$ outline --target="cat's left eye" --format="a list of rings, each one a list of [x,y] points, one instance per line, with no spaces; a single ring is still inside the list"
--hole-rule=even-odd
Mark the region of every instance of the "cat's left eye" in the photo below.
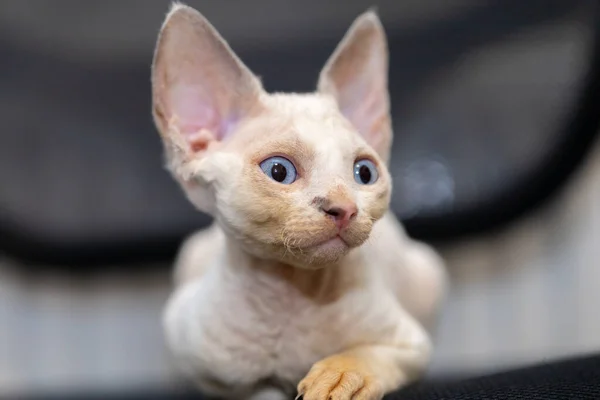
[[[355,162],[354,168],[354,173],[355,181],[360,184],[364,185],[368,185],[372,184],[376,182],[378,178],[378,173],[377,168],[371,160],[367,159],[362,159]]]
[[[265,174],[277,182],[288,185],[294,182],[297,178],[297,172],[293,163],[284,157],[276,156],[267,159],[260,163],[260,167]]]

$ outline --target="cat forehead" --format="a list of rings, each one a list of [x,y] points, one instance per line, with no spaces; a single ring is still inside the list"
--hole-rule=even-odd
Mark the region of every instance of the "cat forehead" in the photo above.
[[[335,100],[330,96],[319,94],[271,94],[263,98],[263,112],[249,124],[248,129],[254,140],[266,140],[278,142],[289,140],[302,143],[317,151],[330,144],[335,144],[334,148],[342,151],[353,150],[357,147],[365,147],[366,145],[351,123],[342,115]]]
[[[269,94],[262,99],[263,103],[272,111],[293,116],[303,116],[309,118],[324,118],[328,117],[332,118],[340,115],[335,99],[327,95],[316,93],[303,94],[291,93],[276,93],[274,94]]]

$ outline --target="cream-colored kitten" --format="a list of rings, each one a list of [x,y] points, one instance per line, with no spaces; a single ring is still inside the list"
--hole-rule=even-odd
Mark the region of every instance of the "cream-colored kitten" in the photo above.
[[[434,322],[446,281],[441,261],[430,248],[409,239],[388,209],[392,183],[387,167],[392,138],[387,87],[387,48],[384,30],[374,12],[363,13],[355,22],[323,70],[315,94],[266,94],[257,78],[242,63],[206,19],[190,7],[175,4],[165,20],[157,45],[152,74],[154,119],[166,147],[169,168],[195,207],[214,216],[217,224],[191,238],[184,244],[176,268],[177,286],[167,306],[164,319],[167,342],[182,370],[206,393],[238,399],[283,399],[298,392],[306,399],[377,399],[419,377],[426,367],[432,352],[427,327]]]

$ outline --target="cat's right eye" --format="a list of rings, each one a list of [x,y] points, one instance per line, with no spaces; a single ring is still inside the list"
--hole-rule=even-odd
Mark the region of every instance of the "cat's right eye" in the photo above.
[[[280,156],[274,156],[276,157],[271,157],[261,162],[260,167],[265,174],[277,182],[284,184],[292,184],[297,178],[297,172],[293,163],[289,160]]]
[[[376,182],[379,176],[375,164],[371,160],[367,159],[361,159],[356,162],[354,168],[354,174],[356,182],[362,185],[370,185]]]

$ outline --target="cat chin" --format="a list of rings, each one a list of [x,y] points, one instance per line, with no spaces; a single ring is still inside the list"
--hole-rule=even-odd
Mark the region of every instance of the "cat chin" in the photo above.
[[[295,268],[307,270],[316,270],[325,269],[329,267],[340,263],[343,258],[348,254],[351,249],[347,248],[345,250],[334,253],[330,251],[326,252],[320,252],[304,257],[285,258],[277,261],[290,265]]]
[[[276,252],[273,258],[277,259],[277,261],[285,263],[297,268],[306,269],[321,269],[338,263],[353,249],[360,245],[350,245],[345,241],[339,237],[335,237],[325,241],[311,246],[304,249],[290,252],[289,250],[282,249]]]

